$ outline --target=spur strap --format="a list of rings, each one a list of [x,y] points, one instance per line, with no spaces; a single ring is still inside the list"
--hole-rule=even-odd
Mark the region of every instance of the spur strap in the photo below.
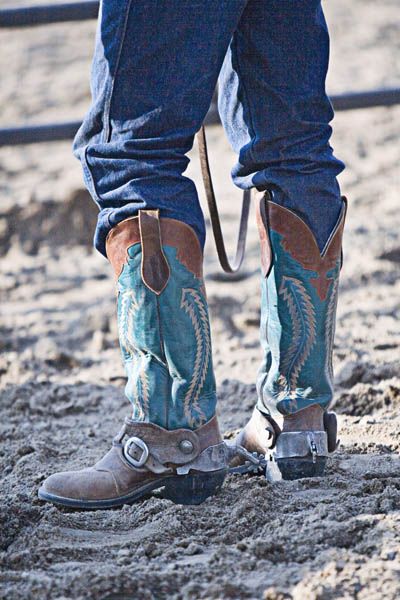
[[[203,125],[197,134],[201,170],[215,243],[220,264],[223,270],[227,273],[235,273],[239,270],[244,258],[251,196],[251,190],[245,190],[243,193],[242,205],[237,243],[235,256],[232,262],[228,259],[222,232],[218,208],[213,185],[208,155],[205,129]]]

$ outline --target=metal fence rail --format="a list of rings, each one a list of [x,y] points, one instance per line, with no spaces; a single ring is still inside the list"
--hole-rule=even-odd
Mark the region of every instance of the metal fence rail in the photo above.
[[[392,89],[381,89],[369,91],[355,92],[331,96],[332,103],[335,110],[338,111],[350,110],[383,106],[392,106],[400,103],[400,88],[394,88]]]
[[[74,122],[56,123],[49,124],[14,127],[0,129],[0,146],[29,144],[34,143],[56,141],[69,140],[74,137],[81,123],[78,121]],[[341,111],[382,106],[388,106],[400,104],[400,88],[395,89],[381,90],[376,90],[368,92],[352,93],[332,96],[331,100],[336,111]],[[206,117],[206,124],[215,124],[220,122],[218,113],[215,105],[213,105]]]
[[[56,5],[52,4],[46,5],[30,6],[23,8],[12,8],[0,10],[0,28],[10,28],[43,25],[58,22],[87,20],[96,18],[99,10],[99,2],[96,0],[89,0],[84,2],[68,3],[60,4]]]
[[[63,123],[57,123],[49,124],[14,127],[0,129],[0,146],[18,145],[43,142],[58,141],[73,139],[80,125],[80,122],[67,122]]]
[[[100,3],[96,0],[90,0],[83,2],[77,2],[54,5],[29,6],[24,8],[0,9],[0,28],[10,28],[32,26],[69,21],[78,21],[97,18]],[[72,139],[80,126],[80,122],[65,122],[4,128],[0,128],[0,146],[15,145],[66,140]],[[400,88],[382,89],[369,91],[353,92],[332,96],[331,101],[336,111],[350,110],[382,106],[392,106],[400,103]],[[219,116],[215,104],[213,104],[206,118],[206,123],[219,123]]]

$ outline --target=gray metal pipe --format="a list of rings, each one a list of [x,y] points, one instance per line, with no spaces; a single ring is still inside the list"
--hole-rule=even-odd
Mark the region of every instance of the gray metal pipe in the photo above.
[[[67,140],[73,139],[80,125],[80,121],[75,122],[57,123],[6,128],[0,129],[0,146],[18,145],[45,142]],[[375,107],[380,106],[391,106],[396,104],[400,104],[400,87],[395,89],[375,90],[367,92],[349,93],[330,97],[336,111],[350,110]],[[220,122],[216,104],[213,102],[205,120],[206,124],[215,124]]]
[[[100,3],[96,0],[89,0],[83,2],[67,3],[55,5],[54,4],[31,6],[19,8],[0,9],[0,28],[10,28],[34,26],[60,22],[88,20],[97,18]]]
[[[348,110],[368,108],[380,106],[392,106],[396,104],[400,104],[400,88],[393,88],[391,89],[382,89],[358,92],[351,92],[332,96],[331,99],[335,111],[339,111]]]

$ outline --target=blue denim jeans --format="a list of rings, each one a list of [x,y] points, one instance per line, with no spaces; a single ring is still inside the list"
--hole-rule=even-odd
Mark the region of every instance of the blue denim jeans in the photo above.
[[[178,219],[190,225],[204,244],[205,226],[194,183],[183,175],[188,163],[187,154],[207,112],[219,76],[219,109],[224,128],[239,160],[232,170],[233,182],[242,189],[255,188],[272,191],[275,202],[295,211],[310,225],[321,249],[338,218],[341,207],[340,193],[336,177],[344,165],[334,157],[330,145],[332,108],[324,90],[329,54],[329,38],[320,0],[102,0],[92,75],[92,105],[75,140],[74,151],[82,163],[86,184],[100,210],[95,238],[95,246],[105,255],[105,239],[111,227],[144,208],[159,209],[162,216]]]

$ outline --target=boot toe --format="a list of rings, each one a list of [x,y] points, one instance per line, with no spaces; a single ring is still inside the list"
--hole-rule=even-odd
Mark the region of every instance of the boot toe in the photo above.
[[[44,481],[39,491],[39,497],[46,499],[57,498],[84,501],[91,501],[102,500],[112,498],[117,495],[116,485],[111,473],[104,471],[96,471],[89,469],[87,470],[62,472],[53,474]]]

